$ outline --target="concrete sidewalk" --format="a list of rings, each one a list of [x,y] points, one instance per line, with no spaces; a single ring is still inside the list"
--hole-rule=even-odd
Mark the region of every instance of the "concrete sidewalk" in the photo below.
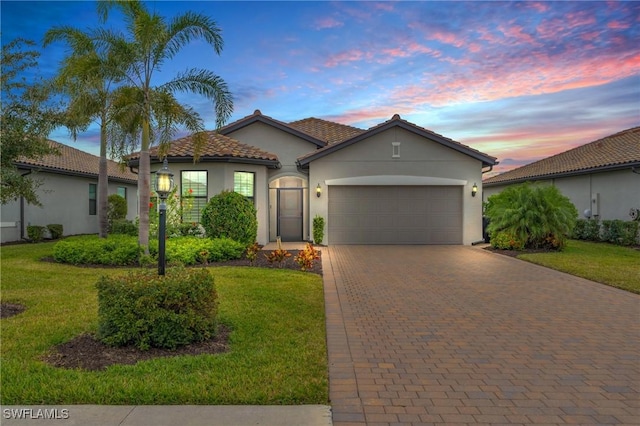
[[[44,424],[51,426],[177,426],[230,425],[234,426],[259,425],[287,426],[292,425],[325,426],[332,425],[330,406],[321,405],[277,406],[234,406],[230,405],[214,406],[183,405],[169,406],[114,406],[84,405],[44,406],[2,406],[0,421],[1,426],[27,426]]]

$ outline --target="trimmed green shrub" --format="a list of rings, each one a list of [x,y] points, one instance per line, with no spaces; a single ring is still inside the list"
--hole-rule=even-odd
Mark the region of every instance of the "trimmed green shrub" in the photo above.
[[[501,192],[490,197],[487,202],[485,212],[490,222],[487,228],[491,238],[491,242],[495,247],[494,240],[500,232],[505,232],[516,240],[524,242],[524,248],[545,248],[561,250],[564,246],[567,238],[574,229],[578,214],[575,207],[567,197],[563,195],[556,187],[551,185],[525,183],[507,187]]]
[[[126,199],[118,194],[112,194],[108,196],[107,218],[109,223],[118,220],[122,220],[126,218],[128,208]]]
[[[572,238],[581,240],[594,241],[600,241],[600,223],[598,219],[578,219],[572,233]]]
[[[166,247],[166,258],[168,262],[176,263],[180,263],[184,265],[204,264],[241,258],[245,250],[245,245],[227,238],[221,238],[213,239],[193,237],[182,237],[167,240]]]
[[[217,294],[213,278],[206,269],[169,268],[164,276],[158,276],[156,271],[142,270],[124,276],[102,277],[96,284],[98,291],[98,315],[99,319],[98,336],[101,341],[112,346],[133,345],[144,351],[152,347],[174,349],[180,346],[208,339],[215,335],[217,324]]]
[[[122,235],[111,235],[107,238],[100,238],[94,234],[90,236],[73,237],[57,242],[53,249],[53,257],[57,262],[75,264],[87,264],[120,265],[120,266],[137,264],[141,251],[136,238],[134,237]]]
[[[313,220],[313,239],[315,244],[318,245],[322,243],[324,234],[324,230],[325,222],[323,217],[316,215]]]
[[[63,234],[63,225],[61,224],[50,224],[46,226],[49,231],[50,235],[52,239],[59,239]]]
[[[630,246],[638,243],[638,234],[639,222],[635,221],[609,220],[603,220],[601,228],[602,230],[602,240],[611,243],[624,246]]]
[[[115,220],[109,223],[109,234],[118,234],[134,236],[138,236],[138,226],[134,222],[124,219],[118,219],[120,220]]]
[[[247,198],[239,193],[228,191],[224,191],[210,199],[203,211],[201,217],[201,223],[205,230],[208,238],[228,238],[240,242],[246,247],[256,241],[257,237],[257,223],[256,210],[254,204]]]
[[[45,232],[47,227],[34,225],[30,225],[28,226],[27,227],[27,235],[29,239],[30,240],[35,243],[40,242],[44,239]]]

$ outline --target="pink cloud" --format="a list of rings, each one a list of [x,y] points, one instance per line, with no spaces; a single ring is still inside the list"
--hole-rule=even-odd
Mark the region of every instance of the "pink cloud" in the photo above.
[[[616,21],[612,21],[607,24],[607,26],[608,28],[613,29],[625,29],[630,28],[630,24],[629,24],[625,22]]]
[[[518,25],[510,24],[509,26],[503,25],[499,25],[498,28],[506,37],[514,39],[519,42],[523,43],[532,44],[538,44],[531,35],[524,32],[524,28]]]
[[[314,27],[316,30],[320,30],[334,28],[341,27],[345,24],[344,23],[335,19],[330,17],[325,17],[327,18],[322,18],[316,21]]]
[[[325,66],[330,68],[335,67],[339,65],[343,65],[347,63],[359,61],[372,58],[373,54],[357,49],[352,49],[350,50],[341,52],[335,55],[330,56],[325,62]]]

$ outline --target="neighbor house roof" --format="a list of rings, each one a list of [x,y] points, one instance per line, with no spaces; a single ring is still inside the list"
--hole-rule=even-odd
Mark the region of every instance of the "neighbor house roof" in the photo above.
[[[265,165],[272,168],[279,168],[280,164],[277,155],[240,142],[230,137],[221,134],[215,131],[206,131],[207,141],[202,148],[198,160],[200,162],[239,162]],[[195,155],[195,149],[193,135],[189,135],[172,142],[166,154],[169,162],[177,162],[194,161]],[[136,153],[129,157],[129,165],[133,167],[137,167],[139,163],[139,153]],[[158,156],[158,147],[154,147],[150,149],[150,154],[152,161],[158,161],[162,160]]]
[[[484,181],[482,185],[489,186],[526,181],[589,173],[599,171],[612,170],[627,167],[640,166],[640,127],[634,127],[555,155],[492,177]]]
[[[365,130],[350,126],[321,119],[312,117],[288,123],[289,125],[303,132],[313,136],[329,145],[349,139],[365,132]]]
[[[263,123],[285,132],[301,138],[319,147],[324,147],[327,143],[327,142],[315,136],[286,123],[262,114],[260,110],[256,109],[253,114],[240,119],[223,127],[219,131],[221,134],[228,135],[233,132],[257,122]]]
[[[391,119],[386,121],[367,130],[359,133],[348,139],[334,143],[304,156],[298,159],[299,166],[308,167],[308,164],[313,161],[365,139],[394,127],[399,127],[439,143],[443,145],[482,161],[483,166],[489,166],[497,164],[496,158],[469,147],[461,143],[448,138],[402,119],[397,113]]]
[[[14,162],[18,167],[55,173],[97,178],[99,173],[99,157],[55,141],[49,140],[49,145],[57,151],[57,154],[49,154],[36,159],[31,159],[22,157]],[[108,175],[109,179],[129,183],[137,183],[137,175],[133,174],[127,169],[122,169],[120,165],[116,162],[108,160]]]

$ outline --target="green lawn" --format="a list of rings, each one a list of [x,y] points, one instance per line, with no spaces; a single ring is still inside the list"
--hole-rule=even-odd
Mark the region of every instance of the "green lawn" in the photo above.
[[[327,404],[328,395],[323,289],[321,276],[294,271],[238,267],[209,268],[215,280],[219,296],[219,320],[233,330],[230,339],[231,350],[224,354],[160,358],[127,366],[113,366],[98,372],[53,368],[39,359],[55,345],[67,341],[84,332],[94,332],[97,328],[97,294],[95,283],[100,275],[126,273],[127,269],[109,269],[85,268],[41,262],[37,259],[50,254],[53,243],[36,244],[1,247],[2,301],[24,304],[28,309],[17,316],[1,320],[1,404]]]
[[[547,267],[619,288],[640,294],[640,250],[603,243],[596,243],[583,241],[571,240],[565,250],[561,252],[526,254],[519,255],[518,258]]]

